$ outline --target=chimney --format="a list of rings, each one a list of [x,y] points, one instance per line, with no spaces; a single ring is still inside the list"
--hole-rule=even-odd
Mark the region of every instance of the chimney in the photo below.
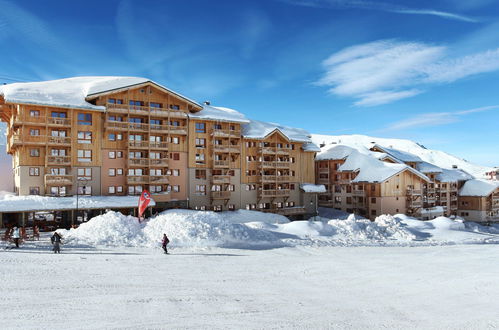
[[[205,101],[203,102],[204,104],[209,106],[211,103],[210,101]]]
[[[453,170],[454,169],[457,169],[459,167],[456,165],[452,165]]]
[[[320,144],[319,147],[322,148],[326,145],[324,142]]]

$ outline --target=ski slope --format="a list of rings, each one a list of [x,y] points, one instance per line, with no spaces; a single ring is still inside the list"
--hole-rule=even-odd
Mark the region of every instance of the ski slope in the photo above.
[[[326,135],[312,134],[312,140],[315,144],[319,145],[323,143],[328,144],[334,143],[347,145],[357,149],[362,152],[372,147],[374,143],[385,147],[392,148],[407,152],[419,157],[424,161],[446,169],[450,169],[455,165],[459,168],[479,178],[483,177],[485,173],[492,170],[494,168],[473,164],[465,160],[442,151],[428,149],[410,140],[402,139],[376,138],[364,135]]]

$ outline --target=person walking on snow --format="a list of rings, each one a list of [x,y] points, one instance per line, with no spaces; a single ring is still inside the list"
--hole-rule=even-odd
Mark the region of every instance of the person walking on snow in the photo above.
[[[51,241],[53,245],[53,249],[54,253],[60,253],[60,245],[62,240],[62,236],[59,233],[55,232],[54,233],[51,238]]]
[[[11,238],[13,239],[16,248],[19,248],[20,234],[19,228],[18,227],[14,227],[12,233]]]
[[[162,243],[162,247],[164,251],[165,254],[168,254],[167,247],[167,246],[169,243],[170,242],[166,234],[164,234],[163,237]]]

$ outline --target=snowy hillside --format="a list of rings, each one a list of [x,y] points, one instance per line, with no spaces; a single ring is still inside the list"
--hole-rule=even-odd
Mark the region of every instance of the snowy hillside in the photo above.
[[[356,148],[360,151],[368,149],[372,147],[374,143],[389,148],[393,148],[407,152],[417,156],[422,160],[440,167],[450,169],[454,165],[463,170],[477,177],[483,177],[485,172],[493,170],[492,168],[473,164],[461,158],[454,156],[442,151],[428,149],[410,140],[400,139],[393,139],[372,137],[364,135],[326,135],[312,134],[312,141],[319,146],[322,143],[329,144],[334,143],[347,145]]]

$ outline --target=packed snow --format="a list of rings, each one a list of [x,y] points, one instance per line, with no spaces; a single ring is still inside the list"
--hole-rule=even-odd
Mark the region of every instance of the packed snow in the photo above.
[[[174,210],[164,212],[142,223],[135,218],[112,212],[94,218],[75,229],[63,232],[62,255],[50,252],[49,233],[42,233],[41,241],[26,241],[20,248],[0,251],[0,307],[4,329],[52,329],[54,325],[66,329],[124,328],[130,329],[161,328],[224,328],[251,329],[274,328],[339,328],[356,329],[365,328],[478,329],[499,327],[497,314],[499,287],[495,284],[499,270],[498,259],[499,227],[487,227],[441,217],[425,223],[402,215],[379,217],[373,222],[337,210],[321,208],[317,221],[290,221],[278,215],[249,211],[215,213],[202,211]],[[159,242],[164,231],[170,236],[169,255],[163,255]]]
[[[485,172],[490,172],[493,168],[473,164],[465,160],[442,151],[428,149],[413,141],[402,139],[395,139],[372,137],[364,135],[326,135],[312,134],[312,140],[315,144],[319,145],[323,143],[327,145],[332,144],[340,144],[347,145],[358,150],[367,150],[376,144],[383,147],[394,149],[414,155],[424,161],[445,169],[452,169],[453,165],[477,177],[483,177]]]

